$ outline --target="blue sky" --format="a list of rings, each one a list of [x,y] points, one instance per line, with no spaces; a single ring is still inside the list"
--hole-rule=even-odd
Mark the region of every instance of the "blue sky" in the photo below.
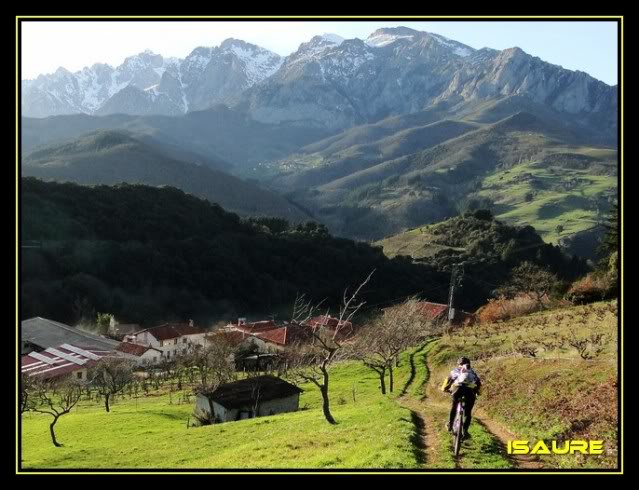
[[[401,25],[446,36],[475,48],[487,47],[501,49],[517,46],[535,56],[568,69],[583,71],[611,85],[617,84],[617,27],[615,22],[576,21],[564,22],[542,22],[519,21],[485,22],[472,21],[420,22],[403,21],[397,22],[357,21],[232,22],[230,21],[200,22],[27,22],[22,23],[22,62],[23,78],[36,78],[39,74],[54,72],[60,65],[74,72],[99,61],[118,66],[126,57],[148,49],[165,56],[184,57],[197,46],[217,46],[226,38],[233,37],[257,44],[285,56],[296,50],[300,43],[308,41],[314,34],[335,33],[346,38],[365,38],[377,28]]]

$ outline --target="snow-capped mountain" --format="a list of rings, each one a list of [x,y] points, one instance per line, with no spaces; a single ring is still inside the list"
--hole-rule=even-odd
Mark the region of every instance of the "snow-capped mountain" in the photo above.
[[[191,110],[204,109],[215,103],[223,102],[274,73],[283,62],[280,56],[257,46],[234,39],[227,39],[218,47],[198,47],[184,59],[166,58],[148,51],[126,58],[122,64],[115,68],[105,64],[97,64],[74,73],[62,68],[49,75],[42,75],[34,80],[22,81],[22,115],[33,117],[78,113],[95,114],[127,113],[132,114],[181,114]]]
[[[440,35],[418,31],[405,27],[378,29],[365,39],[344,39],[334,34],[319,35],[301,44],[295,52],[285,58],[260,47],[235,39],[227,39],[218,47],[197,47],[185,59],[166,59],[149,51],[128,58],[117,69],[100,63],[73,74],[63,68],[52,74],[23,82],[23,115],[39,117],[58,114],[81,113],[103,115],[116,113],[177,115],[222,103],[240,110],[259,122],[274,123],[287,122],[326,129],[331,131],[376,121],[387,116],[413,113],[435,105],[444,105],[452,111],[467,104],[494,98],[522,95],[555,110],[578,118],[586,124],[597,120],[614,132],[618,90],[583,73],[547,63],[516,48],[500,51],[486,48],[476,49]]]
[[[581,72],[572,71],[547,63],[516,48],[500,51],[486,48],[477,50],[443,36],[402,27],[378,29],[364,41],[356,39],[333,42],[325,37],[317,36],[286,58],[280,69],[271,77],[247,90],[242,96],[244,100],[240,105],[259,121],[274,123],[285,121],[298,121],[332,129],[338,129],[378,120],[389,115],[412,113],[437,104],[445,104],[450,107],[490,98],[523,95],[560,112],[607,120],[613,127],[616,104],[616,89]]]

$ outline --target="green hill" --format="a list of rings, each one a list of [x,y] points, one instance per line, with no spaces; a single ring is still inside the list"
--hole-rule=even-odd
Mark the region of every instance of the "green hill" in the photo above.
[[[157,396],[118,399],[108,414],[100,403],[84,401],[72,413],[61,418],[55,430],[63,448],[55,448],[50,443],[48,431],[49,416],[29,413],[23,418],[23,464],[26,469],[47,468],[108,468],[121,470],[127,468],[198,468],[214,470],[220,468],[266,468],[277,469],[300,468],[319,469],[342,468],[417,468],[418,464],[411,441],[414,428],[408,410],[397,405],[393,399],[378,394],[376,375],[362,366],[348,363],[334,368],[332,378],[333,412],[339,424],[330,426],[322,417],[320,392],[312,385],[303,385],[299,412],[194,428],[185,428],[193,407],[193,396],[188,403],[179,403],[182,392],[173,392],[170,401],[166,386]]]
[[[472,207],[489,207],[501,219],[519,226],[534,225],[546,240],[558,243],[573,235],[593,228],[602,218],[617,193],[617,154],[614,148],[585,146],[573,133],[574,129],[551,119],[542,119],[537,115],[521,112],[492,123],[476,122],[482,118],[475,114],[472,123],[459,123],[463,133],[431,146],[423,135],[424,149],[397,157],[396,149],[406,146],[384,146],[376,156],[381,162],[367,165],[366,155],[357,153],[362,147],[354,146],[330,156],[339,159],[323,166],[318,153],[307,156],[320,162],[312,169],[301,173],[293,172],[280,177],[280,182],[291,185],[308,174],[310,190],[305,188],[290,193],[291,198],[310,210],[336,234],[373,240],[430,222],[437,222]],[[360,168],[349,167],[351,159],[337,157],[355,151],[353,160]],[[443,124],[437,123],[415,131],[427,131]],[[399,135],[379,141],[401,141]],[[381,156],[385,150],[392,158],[385,159]],[[409,134],[414,130],[403,130],[400,134]],[[594,250],[587,250],[589,256],[594,255]]]
[[[278,186],[284,187],[303,188],[310,186],[318,186],[369,168],[379,163],[413,153],[433,146],[477,128],[477,125],[457,121],[443,120],[423,126],[410,127],[368,143],[354,144],[346,148],[339,144],[331,144],[327,149],[305,155],[295,155],[284,161],[278,162],[279,166],[285,168],[287,175],[276,180]]]
[[[557,246],[546,243],[532,227],[519,227],[509,225],[488,215],[484,210],[451,218],[439,223],[427,225],[375,242],[376,246],[381,246],[388,257],[408,256],[415,262],[429,265],[437,270],[450,272],[454,264],[463,270],[463,280],[458,292],[458,298],[489,298],[492,292],[507,280],[512,268],[525,261],[535,263],[544,268],[548,268],[560,278],[567,280],[573,279],[586,272],[588,267],[583,259],[567,255]]]
[[[182,116],[135,116],[119,114],[104,116],[70,115],[42,118],[22,118],[21,124],[23,156],[45,145],[49,145],[76,138],[94,130],[128,130],[138,138],[152,138],[164,146],[196,154],[205,159],[231,162],[234,172],[241,174],[260,162],[283,158],[303,146],[330,135],[327,131],[291,124],[270,125],[256,122],[222,105],[216,105],[207,110],[190,112]]]
[[[112,130],[99,130],[68,142],[56,144],[32,152],[22,160],[22,175],[49,180],[73,182],[92,185],[101,184],[111,185],[123,182],[161,186],[170,184],[196,196],[218,203],[225,208],[243,215],[277,216],[296,222],[308,220],[308,215],[279,195],[216,169],[210,164],[200,164],[174,159],[162,148],[134,137],[131,133]],[[181,152],[178,156],[189,157]]]

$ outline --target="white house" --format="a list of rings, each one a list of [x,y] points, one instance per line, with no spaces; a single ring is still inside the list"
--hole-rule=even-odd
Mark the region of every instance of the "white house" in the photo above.
[[[126,358],[128,358],[136,362],[140,366],[154,365],[162,361],[163,356],[163,352],[158,349],[151,347],[130,342],[122,342],[117,348],[116,350],[124,354]]]
[[[134,343],[154,348],[162,352],[163,357],[167,359],[171,359],[179,353],[184,351],[193,345],[205,345],[205,331],[189,322],[188,324],[164,324],[139,331],[125,338]]]
[[[194,417],[201,422],[205,420],[216,422],[225,422],[295,411],[299,410],[299,397],[302,390],[294,385],[274,376],[258,376],[222,385],[212,392],[198,394],[194,411]]]

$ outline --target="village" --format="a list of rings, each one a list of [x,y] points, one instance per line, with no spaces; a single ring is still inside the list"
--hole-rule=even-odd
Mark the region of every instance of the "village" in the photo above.
[[[314,344],[326,345],[327,339],[339,346],[355,345],[358,332],[367,328],[353,322],[351,317],[344,319],[325,314],[306,317],[301,321],[248,320],[245,316],[218,328],[198,326],[192,321],[161,324],[147,329],[135,324],[119,323],[111,316],[107,334],[100,335],[44,318],[32,318],[21,322],[21,374],[29,387],[37,382],[49,387],[71,382],[85,388],[88,393],[94,386],[106,400],[106,408],[134,380],[172,376],[179,372],[181,386],[182,375],[196,386],[192,424],[197,425],[234,421],[298,410],[301,390],[287,373],[291,362],[295,362],[293,352],[311,350]],[[457,327],[473,321],[473,315],[457,310],[452,318],[448,305],[413,300],[413,309],[424,321]],[[312,366],[313,360],[305,359],[304,368]]]

